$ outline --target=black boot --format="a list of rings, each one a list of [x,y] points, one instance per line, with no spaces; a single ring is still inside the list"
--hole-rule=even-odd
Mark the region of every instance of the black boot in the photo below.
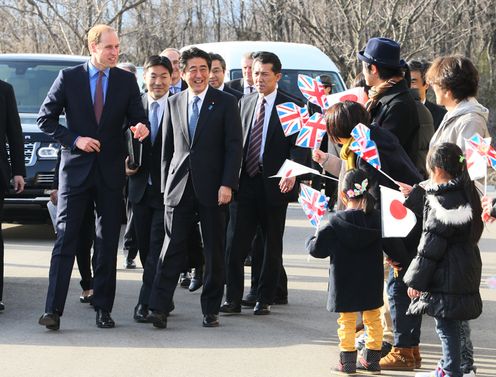
[[[381,358],[381,350],[372,350],[365,348],[358,358],[356,365],[356,369],[359,371],[363,371],[369,374],[381,374],[381,368],[379,363]]]
[[[339,372],[339,374],[348,375],[355,375],[356,373],[357,357],[357,351],[353,351],[351,352],[340,352],[340,357],[338,365],[335,369],[336,372]]]

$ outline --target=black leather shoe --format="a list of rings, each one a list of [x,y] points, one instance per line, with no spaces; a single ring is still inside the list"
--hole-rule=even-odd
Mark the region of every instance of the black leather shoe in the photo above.
[[[222,313],[227,314],[236,314],[241,313],[241,305],[233,302],[229,302],[227,301],[220,307],[219,311]]]
[[[274,300],[273,304],[276,305],[287,305],[288,303],[288,298],[286,297],[276,297]]]
[[[0,311],[1,311],[5,310],[5,306],[3,302],[0,301]]]
[[[202,287],[203,283],[203,268],[195,268],[194,272],[192,276],[191,281],[188,288],[190,292],[193,292],[197,290]]]
[[[184,272],[180,274],[179,283],[180,287],[185,288],[189,288],[189,286],[191,282],[190,273],[188,272]]]
[[[124,268],[127,269],[135,269],[136,267],[136,263],[131,259],[125,259],[124,262]]]
[[[148,321],[152,323],[154,327],[159,328],[166,328],[167,326],[167,319],[168,313],[157,311],[151,311],[147,317]]]
[[[111,318],[110,313],[111,312],[104,310],[100,309],[96,309],[96,323],[97,327],[102,328],[113,328],[115,327],[115,323],[113,319]]]
[[[38,323],[43,326],[50,330],[59,330],[60,326],[60,318],[58,314],[56,313],[44,313],[39,319]]]
[[[80,303],[92,303],[93,297],[93,295],[83,296],[82,294],[79,299],[80,299]]]
[[[251,255],[247,255],[247,256],[244,261],[244,266],[251,266],[252,264],[252,259]]]
[[[270,305],[261,303],[262,302],[257,302],[254,308],[254,315],[267,315],[271,313],[270,309]]]
[[[136,322],[141,323],[149,323],[148,316],[149,312],[148,307],[147,305],[137,304],[134,310],[134,315],[133,317]]]
[[[253,307],[256,305],[257,299],[256,295],[250,292],[242,299],[241,304],[242,306]]]
[[[214,314],[208,314],[203,316],[203,327],[218,327],[219,325],[218,316]]]

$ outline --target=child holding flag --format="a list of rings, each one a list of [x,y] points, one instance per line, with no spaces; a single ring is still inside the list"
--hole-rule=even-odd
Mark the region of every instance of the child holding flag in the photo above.
[[[379,375],[383,330],[380,317],[380,308],[383,304],[383,258],[381,232],[381,217],[379,212],[374,209],[375,200],[369,192],[369,181],[365,171],[353,168],[344,175],[340,196],[346,208],[332,216],[328,224],[320,228],[315,236],[308,240],[307,249],[311,255],[317,258],[330,257],[329,292],[327,307],[328,311],[340,313],[338,335],[340,342],[340,358],[336,371],[346,374],[354,374],[357,368]],[[358,360],[355,345],[355,328],[357,316],[359,311],[363,311],[363,320],[368,332],[365,350]]]
[[[417,373],[415,377],[462,377],[461,352],[461,326],[463,321],[477,318],[482,313],[482,302],[479,290],[482,265],[480,253],[477,245],[483,230],[481,203],[474,184],[470,179],[461,149],[454,143],[441,143],[432,148],[427,157],[427,165],[431,178],[424,191],[419,185],[414,187],[404,204],[418,214],[423,214],[423,225],[422,236],[417,255],[411,263],[404,277],[404,281],[408,286],[408,294],[412,301],[409,308],[409,314],[427,314],[435,318],[437,332],[441,341],[443,355],[436,371],[428,373]]]

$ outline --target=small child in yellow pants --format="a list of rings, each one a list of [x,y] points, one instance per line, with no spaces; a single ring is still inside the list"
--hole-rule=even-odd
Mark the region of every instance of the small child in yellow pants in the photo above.
[[[381,370],[379,363],[381,356],[383,329],[380,316],[380,309],[383,305],[383,257],[380,213],[374,209],[374,200],[367,190],[369,185],[367,175],[363,170],[352,169],[345,174],[342,184],[341,198],[346,206],[346,210],[337,212],[307,243],[308,253],[317,258],[330,257],[329,290],[327,309],[340,314],[338,334],[340,341],[340,360],[335,370],[341,374],[352,375],[359,369],[371,374],[379,374]],[[355,344],[355,331],[358,312],[362,312],[363,320],[367,333],[366,347],[358,359]]]

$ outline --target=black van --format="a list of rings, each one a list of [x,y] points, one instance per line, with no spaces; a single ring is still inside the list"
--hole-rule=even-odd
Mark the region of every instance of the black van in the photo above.
[[[36,122],[39,109],[59,71],[64,68],[81,64],[88,60],[88,57],[80,56],[37,54],[0,54],[0,79],[9,83],[13,86],[16,98],[23,131],[25,147],[24,152],[27,175],[25,179],[26,184],[24,192],[18,195],[10,192],[5,196],[3,221],[23,223],[45,221],[49,219],[46,206],[52,187],[54,176],[54,170],[57,159],[57,154],[60,147],[58,143],[40,131]],[[61,116],[62,124],[66,120]]]

